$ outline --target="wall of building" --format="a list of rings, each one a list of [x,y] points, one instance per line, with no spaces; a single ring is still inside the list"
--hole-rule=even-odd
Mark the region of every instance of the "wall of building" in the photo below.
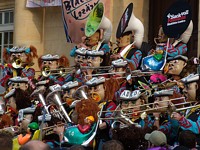
[[[44,52],[45,54],[49,53],[53,54],[64,55],[68,56],[69,59],[72,65],[73,61],[73,60],[69,55],[70,50],[73,48],[74,44],[68,43],[66,42],[66,38],[62,20],[62,14],[61,7],[48,7],[44,9],[45,13],[44,28]]]
[[[3,9],[7,9],[14,8],[15,0],[0,0],[0,10]]]

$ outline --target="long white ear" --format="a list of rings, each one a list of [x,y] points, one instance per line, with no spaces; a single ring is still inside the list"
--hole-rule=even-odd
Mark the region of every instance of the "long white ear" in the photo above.
[[[180,40],[182,40],[183,44],[184,42],[186,45],[189,40],[191,36],[193,29],[193,24],[192,20],[191,20],[189,25],[185,32],[180,36]]]
[[[137,18],[136,18],[134,14],[132,14],[130,21],[131,27],[132,25],[132,29],[134,32],[134,38],[135,44],[137,48],[140,48],[142,44],[144,35],[144,27],[141,21]]]
[[[138,48],[140,48],[142,44],[144,35],[144,27],[141,21],[137,18],[135,16],[133,12],[133,3],[130,3],[125,10],[122,16],[118,25],[117,32],[117,38],[124,33],[130,31],[134,32],[134,38],[135,46]]]

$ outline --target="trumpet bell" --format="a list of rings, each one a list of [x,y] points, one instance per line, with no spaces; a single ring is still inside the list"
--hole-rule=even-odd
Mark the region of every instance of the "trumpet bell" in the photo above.
[[[88,99],[88,93],[87,95],[88,91],[88,86],[84,85],[82,86],[80,86],[72,95],[73,98],[76,99],[80,100],[84,99]]]
[[[51,74],[50,67],[46,66],[42,68],[42,75],[45,77],[49,77]]]
[[[14,58],[13,61],[12,66],[16,69],[23,67],[22,66],[22,60],[18,58]]]

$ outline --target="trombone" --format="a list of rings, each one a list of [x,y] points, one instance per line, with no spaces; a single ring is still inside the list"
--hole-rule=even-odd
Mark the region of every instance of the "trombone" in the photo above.
[[[57,75],[64,76],[69,73],[71,73],[74,68],[75,70],[75,67],[71,67],[67,68],[61,67],[57,69],[50,69],[50,67],[48,66],[46,66],[42,68],[42,75],[45,77],[49,77],[51,75]]]
[[[159,112],[163,112],[159,109],[168,108],[169,108],[168,112],[170,113],[175,112],[177,112],[185,110],[192,108],[194,108],[200,106],[200,105],[192,106],[185,107],[181,108],[177,108],[178,106],[189,105],[193,105],[191,104],[196,103],[196,101],[193,101],[189,102],[185,102],[181,103],[173,104],[166,106],[156,108],[152,108],[148,106],[147,107],[147,108],[143,110],[137,111],[135,113],[139,114],[144,113],[148,113]],[[138,106],[132,106],[134,107],[125,108],[121,110],[121,113],[128,116],[128,115],[132,115],[134,112],[130,111],[132,112],[129,111],[136,107],[140,107]]]
[[[109,70],[113,69],[113,68],[112,64],[111,66],[103,66],[95,67],[85,66],[81,66],[80,68],[81,70],[86,69],[92,69],[103,70],[107,71],[105,70]]]
[[[66,123],[58,123],[58,124],[51,126],[43,128],[42,129],[44,135],[49,135],[55,133],[54,131],[53,131],[55,127],[60,126],[68,126],[68,124]]]
[[[109,75],[124,74],[128,74],[126,73],[131,74],[131,77],[136,77],[145,76],[149,76],[156,73],[161,73],[161,71],[151,71],[147,72],[149,71],[133,70],[135,71],[130,71],[130,73],[125,71],[121,72],[110,72],[106,73],[92,74],[92,77],[100,76]],[[122,77],[116,77],[119,78],[126,78],[126,76]],[[90,75],[86,75],[86,79],[87,77],[88,76]]]
[[[149,103],[147,104],[139,105],[131,107],[120,109],[120,110],[118,109],[106,111],[102,111],[102,113],[106,113],[107,112],[111,113],[115,113],[115,112],[120,114],[121,115],[117,117],[112,115],[111,117],[107,118],[101,118],[99,115],[99,111],[97,114],[98,117],[103,120],[114,120],[127,118],[127,117],[132,115],[134,113],[131,110],[135,108],[142,107],[147,109],[140,110],[142,111],[137,111],[137,113],[150,112],[160,112],[159,108],[160,109],[165,108],[169,108],[169,106],[162,107],[156,108],[151,108],[150,105],[154,105],[156,103]],[[180,106],[182,105],[194,103],[195,101],[190,102],[186,102],[184,101],[183,103],[179,103],[171,105],[171,106],[174,112],[174,110],[176,110],[175,106]],[[160,101],[160,103],[167,102],[168,102],[184,99],[185,101],[185,97],[181,97],[177,98],[168,100]]]

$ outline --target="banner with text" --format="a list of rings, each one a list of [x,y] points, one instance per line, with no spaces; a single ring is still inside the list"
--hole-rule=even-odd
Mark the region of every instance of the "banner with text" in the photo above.
[[[27,0],[26,7],[30,8],[41,7],[56,6],[61,6],[61,0]]]
[[[164,15],[162,24],[164,32],[168,37],[175,38],[179,38],[179,37],[187,28],[189,24],[192,17],[191,13],[191,9],[190,5],[186,1],[180,0],[177,1],[171,5],[165,13]]]
[[[105,11],[104,15],[109,18],[110,16],[110,0],[62,0],[62,7],[63,19],[64,27],[66,35],[67,42],[74,43],[80,43],[81,41],[81,39],[84,35],[84,30],[86,21],[88,16],[90,12],[94,7],[94,6],[100,2],[102,2],[104,3]]]

